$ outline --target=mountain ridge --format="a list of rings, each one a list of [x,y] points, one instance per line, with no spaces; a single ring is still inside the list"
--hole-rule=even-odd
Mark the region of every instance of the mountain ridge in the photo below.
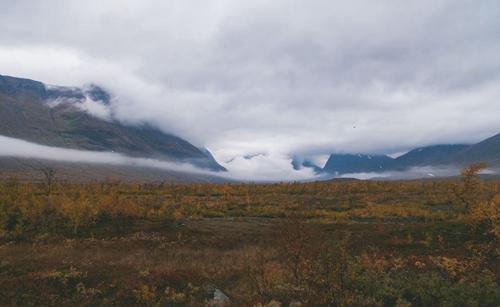
[[[227,170],[190,143],[174,135],[165,133],[150,125],[134,126],[126,126],[111,117],[106,120],[92,115],[84,109],[85,104],[94,103],[98,107],[104,108],[110,104],[111,96],[105,90],[94,84],[89,85],[84,88],[53,86],[46,86],[42,82],[26,79],[0,75],[0,135],[36,143],[42,145],[91,151],[118,152],[131,157],[152,158],[172,162],[190,163],[196,166],[214,171],[225,171]]]
[[[388,171],[403,172],[416,167],[451,167],[460,168],[472,163],[481,162],[485,163],[490,167],[500,167],[500,133],[475,144],[441,144],[418,147],[396,158],[391,158],[387,156],[377,156],[346,154],[331,154],[326,165],[323,169],[323,173],[331,175],[339,175],[355,173],[382,173]],[[367,159],[367,157],[388,157],[381,160],[373,159]]]

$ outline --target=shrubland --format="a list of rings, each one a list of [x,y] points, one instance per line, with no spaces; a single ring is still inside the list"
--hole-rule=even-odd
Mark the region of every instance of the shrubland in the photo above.
[[[498,306],[500,301],[500,181],[483,182],[478,174],[486,166],[475,164],[463,169],[459,181],[413,181],[403,182],[373,181],[248,184],[211,184],[125,183],[117,179],[81,184],[58,182],[50,173],[42,183],[20,183],[14,175],[0,182],[0,306],[211,306],[215,287],[228,295],[232,306]]]

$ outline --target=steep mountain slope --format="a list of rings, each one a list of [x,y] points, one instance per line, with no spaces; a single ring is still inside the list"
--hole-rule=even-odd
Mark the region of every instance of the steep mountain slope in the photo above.
[[[465,165],[470,164],[476,162],[482,162],[486,163],[489,167],[496,167],[500,166],[500,134],[498,134],[489,138],[453,154],[445,161],[449,164],[455,163],[453,164]]]
[[[436,166],[450,164],[447,162],[451,155],[469,147],[471,145],[457,144],[452,144],[448,145],[438,145],[423,147],[412,150],[405,154],[398,157],[389,163],[386,169],[401,171],[406,170],[411,167],[424,166]]]
[[[104,112],[109,105],[111,96],[106,92],[93,84],[82,89],[66,87],[48,86],[36,81],[0,75],[0,135],[25,140],[43,145],[95,151],[109,151],[118,152],[133,157],[153,158],[176,162],[186,162],[215,171],[226,171],[217,162],[186,141],[178,137],[164,133],[152,127],[146,125],[139,127],[122,125]]]

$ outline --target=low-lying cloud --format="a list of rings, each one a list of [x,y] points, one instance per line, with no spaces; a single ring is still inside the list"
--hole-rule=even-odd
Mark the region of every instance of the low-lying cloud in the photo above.
[[[199,168],[189,163],[176,163],[154,159],[129,157],[119,153],[109,152],[96,152],[46,146],[4,136],[0,136],[0,156],[39,159],[64,162],[83,163],[102,164],[116,166],[129,166],[145,168],[153,168],[162,170],[196,174],[216,176],[232,180],[264,182],[284,181],[312,180],[317,177],[311,168],[305,168],[298,170],[294,170],[289,157],[281,155],[275,155],[267,156],[259,155],[247,159],[239,157],[230,162],[220,163],[229,170],[223,173],[211,171]]]
[[[407,170],[403,171],[390,171],[377,173],[373,172],[367,173],[357,173],[343,174],[339,177],[344,178],[354,178],[364,180],[406,180],[426,178],[437,178],[442,177],[455,176],[460,175],[461,168],[454,166],[425,166],[421,167],[412,167]],[[482,171],[481,170],[481,174],[498,174],[498,170],[494,169],[486,169]]]
[[[65,162],[100,164],[115,166],[129,166],[143,168],[153,168],[168,171],[214,176],[231,180],[247,182],[309,181],[330,179],[333,175],[325,174],[316,174],[314,168],[304,167],[294,170],[290,156],[277,153],[271,154],[258,154],[251,156],[237,157],[228,161],[218,161],[229,171],[225,172],[215,172],[200,168],[188,163],[171,162],[154,159],[129,157],[119,153],[109,152],[98,152],[46,146],[4,136],[0,136],[0,157],[16,157]],[[396,171],[342,174],[337,178],[354,178],[362,180],[401,180],[455,176],[460,174],[460,168],[452,166],[425,166],[423,167],[413,167],[405,171]],[[500,170],[487,168],[480,173],[484,174],[498,174]]]
[[[225,163],[220,163],[229,171],[229,175],[232,179],[244,181],[256,181],[260,182],[273,181],[306,181],[324,179],[324,177],[315,174],[314,169],[305,167],[298,170],[293,169],[292,158],[286,155],[278,154],[260,154],[249,157],[237,157]]]
[[[0,136],[0,142],[2,145],[0,148],[0,156],[40,159],[65,162],[103,164],[120,166],[120,165],[140,167],[150,167],[165,170],[180,172],[203,174],[213,174],[212,172],[198,168],[190,164],[184,163],[177,163],[144,158],[135,158],[126,156],[119,153],[109,152],[96,152],[46,146],[4,136]]]

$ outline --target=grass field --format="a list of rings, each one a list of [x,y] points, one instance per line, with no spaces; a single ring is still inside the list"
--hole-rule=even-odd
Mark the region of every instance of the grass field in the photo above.
[[[147,185],[123,183],[117,180],[95,184],[65,184],[54,182],[50,188],[45,184],[19,183],[12,177],[1,182],[0,232],[0,306],[215,306],[214,291],[218,289],[228,296],[228,306],[499,306],[500,302],[499,183],[474,180],[474,185],[466,187],[464,182],[360,182],[324,183]]]

